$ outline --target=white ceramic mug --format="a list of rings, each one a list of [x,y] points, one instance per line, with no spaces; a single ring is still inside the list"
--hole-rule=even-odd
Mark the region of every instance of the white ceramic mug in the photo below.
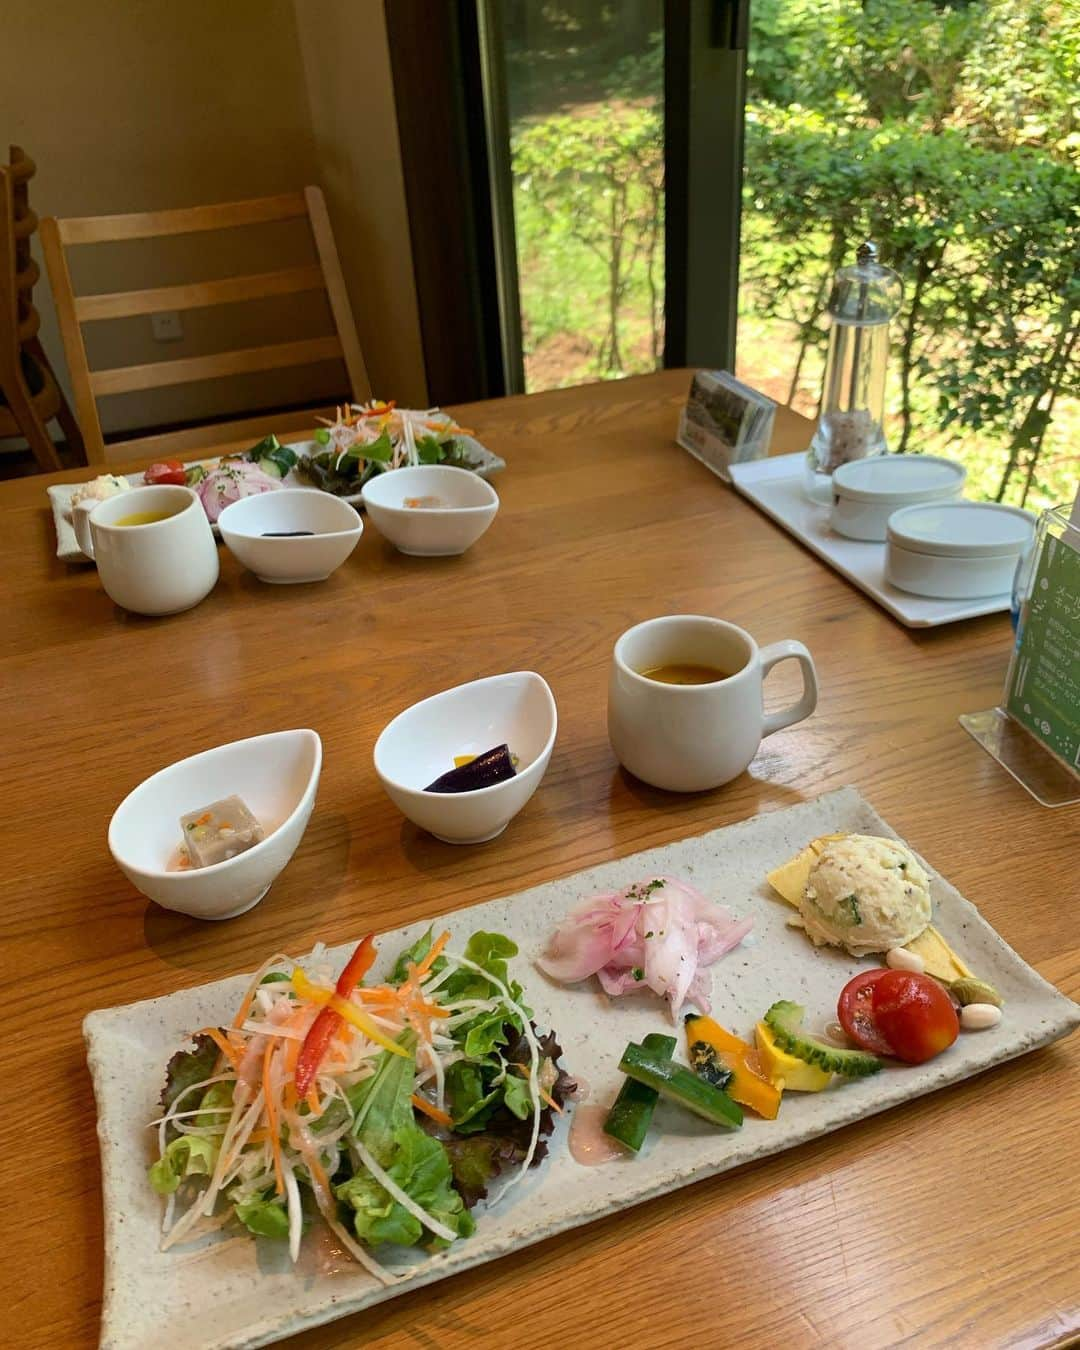
[[[707,790],[734,779],[749,766],[763,738],[808,717],[816,708],[818,688],[814,663],[804,644],[788,639],[760,649],[749,633],[733,624],[707,616],[673,615],[645,621],[623,633],[615,644],[609,686],[608,709],[609,738],[619,762],[635,776],[656,787],[683,792]],[[762,685],[771,667],[790,657],[802,666],[803,690],[800,700],[782,711],[764,714]],[[732,672],[725,678],[705,684],[677,685],[650,679],[641,672],[672,664],[694,664]]]
[[[164,615],[183,611],[199,603],[212,589],[220,575],[217,545],[202,503],[191,489],[178,485],[143,486],[93,504],[81,502],[72,513],[72,524],[80,549],[96,563],[104,590],[115,603],[130,611],[146,615]],[[146,524],[122,525],[117,522],[132,515],[169,512],[164,518]]]

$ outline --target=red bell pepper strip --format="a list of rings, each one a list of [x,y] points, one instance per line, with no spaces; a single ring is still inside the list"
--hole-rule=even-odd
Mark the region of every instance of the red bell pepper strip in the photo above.
[[[331,1042],[343,1023],[342,1016],[327,1005],[322,1008],[312,1024],[301,1046],[294,1075],[295,1089],[298,1097],[304,1097],[322,1062]],[[370,968],[375,959],[374,934],[368,934],[358,945],[342,972],[334,988],[339,998],[348,999],[356,986]]]

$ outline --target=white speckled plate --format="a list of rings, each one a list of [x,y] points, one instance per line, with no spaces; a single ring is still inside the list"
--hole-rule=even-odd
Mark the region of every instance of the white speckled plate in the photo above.
[[[788,1094],[774,1123],[747,1116],[742,1130],[728,1134],[661,1102],[649,1144],[639,1158],[597,1168],[578,1167],[567,1154],[562,1121],[546,1163],[490,1212],[481,1211],[476,1235],[433,1257],[418,1253],[419,1267],[399,1284],[384,1288],[359,1268],[330,1259],[318,1233],[310,1232],[300,1268],[291,1270],[277,1244],[231,1235],[198,1249],[158,1251],[162,1204],[144,1179],[154,1134],[144,1126],[154,1115],[165,1063],[191,1029],[229,1018],[248,977],[239,976],[150,1001],[90,1014],[84,1025],[97,1100],[103,1169],[106,1257],[102,1344],[110,1350],[215,1350],[256,1346],[353,1312],[675,1188],[784,1149],[969,1076],[1063,1036],[1080,1022],[1080,1009],[1027,966],[948,882],[930,869],[936,924],[977,973],[993,982],[1006,999],[1006,1018],[994,1031],[966,1034],[944,1055],[922,1067],[890,1067],[876,1076],[813,1094]],[[755,921],[753,945],[741,947],[713,967],[714,1014],[744,1035],[772,1002],[784,996],[806,1004],[808,1026],[820,1028],[833,1017],[838,991],[852,974],[868,965],[831,950],[815,950],[801,933],[785,925],[791,911],[770,893],[763,875],[814,837],[835,831],[894,834],[853,788],[620,860],[446,917],[458,951],[474,928],[503,931],[518,941],[523,953],[515,964],[538,1024],[558,1031],[567,1068],[587,1078],[594,1100],[611,1101],[620,1080],[616,1065],[626,1042],[665,1026],[664,1010],[651,996],[610,1002],[590,983],[569,989],[550,984],[531,964],[558,920],[580,896],[663,872],[681,875]],[[376,974],[427,925],[419,924],[384,937]],[[252,952],[252,965],[269,953]]]
[[[52,484],[46,489],[53,515],[57,539],[56,558],[66,562],[90,562],[77,543],[71,521],[71,498],[79,484]],[[482,445],[471,436],[463,434],[457,438],[467,444],[478,476],[488,478],[506,467],[505,461]],[[287,442],[299,456],[323,449],[315,441]],[[291,471],[282,481],[287,486],[313,486],[308,480]],[[342,498],[355,507],[362,510],[362,495],[358,492]],[[134,487],[143,484],[143,473],[137,472],[126,476]],[[219,459],[192,461],[209,467],[218,465]],[[220,537],[216,523],[212,527],[216,537]]]

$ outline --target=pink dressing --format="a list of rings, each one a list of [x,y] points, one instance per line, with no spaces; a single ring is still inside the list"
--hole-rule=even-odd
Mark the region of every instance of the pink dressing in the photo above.
[[[581,1165],[594,1166],[628,1158],[632,1155],[626,1148],[603,1132],[603,1124],[610,1108],[599,1105],[580,1105],[575,1107],[569,1134],[569,1150],[574,1160]]]

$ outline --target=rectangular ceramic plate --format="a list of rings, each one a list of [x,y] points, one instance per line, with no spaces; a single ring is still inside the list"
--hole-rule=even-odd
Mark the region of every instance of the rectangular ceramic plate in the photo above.
[[[155,1115],[166,1061],[193,1028],[229,1020],[249,976],[238,976],[137,1004],[89,1014],[84,1025],[97,1102],[103,1176],[106,1252],[102,1344],[110,1350],[214,1350],[256,1346],[353,1312],[700,1179],[783,1150],[976,1073],[1064,1035],[1080,1021],[1080,1009],[1027,966],[949,883],[930,869],[936,924],[977,973],[997,986],[1006,1001],[1005,1019],[994,1031],[964,1034],[948,1052],[922,1067],[889,1067],[872,1078],[841,1084],[819,1094],[788,1094],[775,1122],[747,1116],[741,1131],[725,1132],[662,1102],[646,1150],[637,1158],[591,1169],[574,1164],[566,1149],[565,1122],[559,1121],[548,1159],[491,1211],[478,1210],[477,1234],[435,1257],[416,1252],[413,1273],[386,1288],[353,1264],[327,1262],[319,1232],[309,1231],[300,1269],[290,1269],[280,1244],[232,1235],[200,1249],[158,1251],[163,1206],[144,1178],[157,1134],[145,1126]],[[835,1014],[836,994],[855,971],[868,966],[832,949],[814,949],[802,933],[786,925],[792,911],[771,893],[764,876],[817,835],[835,832],[895,834],[854,789],[846,788],[818,799],[593,868],[520,894],[445,916],[458,952],[474,929],[510,934],[522,950],[512,967],[539,1026],[557,1030],[568,1071],[585,1076],[594,1101],[611,1102],[621,1079],[616,1066],[626,1042],[669,1025],[661,1002],[647,996],[610,1001],[590,982],[571,988],[555,986],[532,965],[554,927],[580,897],[661,873],[680,875],[755,922],[752,945],[744,945],[712,967],[714,1016],[745,1036],[772,1002],[786,996],[806,1004],[808,1027],[821,1029]],[[382,936],[377,979],[426,923]],[[252,965],[270,953],[252,952]]]
[[[90,562],[78,546],[70,520],[70,504],[72,496],[79,484],[52,484],[46,489],[53,513],[57,539],[57,558],[65,562]],[[474,461],[479,463],[475,471],[481,478],[488,478],[505,467],[505,461],[483,446],[471,436],[461,435],[456,438],[468,445]],[[299,455],[308,454],[324,448],[312,440],[287,443]],[[282,481],[286,486],[312,487],[311,483],[290,472]],[[361,509],[361,493],[353,493],[341,499]],[[143,473],[127,474],[128,479],[135,487],[143,483]],[[216,458],[190,462],[214,467],[220,461]],[[217,525],[213,525],[214,534],[218,535]]]
[[[910,628],[935,626],[1010,609],[1010,594],[963,600],[939,600],[910,594],[891,585],[885,578],[885,544],[853,540],[833,532],[828,524],[829,506],[808,501],[801,488],[804,452],[731,466],[731,478],[736,489],[858,588],[868,594],[891,615]]]

